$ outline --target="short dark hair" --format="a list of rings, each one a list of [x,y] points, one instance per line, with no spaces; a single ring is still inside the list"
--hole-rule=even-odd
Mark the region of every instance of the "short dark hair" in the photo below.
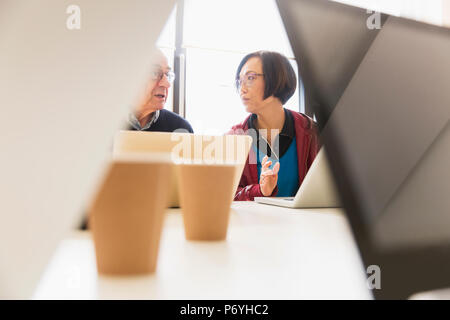
[[[246,55],[239,64],[236,74],[236,80],[239,80],[241,70],[245,64],[250,58],[255,57],[260,58],[262,65],[265,83],[264,95],[264,99],[273,96],[279,99],[283,105],[291,98],[295,91],[297,86],[297,80],[296,75],[288,59],[283,55],[279,53],[270,51],[258,51]]]

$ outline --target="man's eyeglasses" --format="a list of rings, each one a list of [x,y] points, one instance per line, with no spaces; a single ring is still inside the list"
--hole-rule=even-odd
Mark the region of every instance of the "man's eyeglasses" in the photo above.
[[[160,70],[159,70],[152,72],[152,80],[155,81],[159,82],[160,81],[163,79],[164,75],[167,77],[168,82],[173,82],[173,81],[175,78],[175,74],[171,71],[165,72],[165,73]]]
[[[236,79],[235,81],[236,89],[239,90],[244,84],[248,87],[251,87],[258,76],[263,76],[264,74],[253,73],[249,73],[247,74],[246,74],[242,77],[240,79]]]

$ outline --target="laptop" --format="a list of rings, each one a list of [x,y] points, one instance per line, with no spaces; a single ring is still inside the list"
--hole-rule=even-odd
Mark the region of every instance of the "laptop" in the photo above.
[[[163,1],[138,0],[131,2],[123,0],[113,1],[104,0],[52,1],[2,0],[0,4],[0,124],[2,131],[0,138],[1,153],[0,162],[0,298],[30,298],[51,256],[58,244],[80,221],[101,176],[111,152],[111,142],[115,132],[124,126],[129,109],[147,82],[154,44],[175,4],[175,0]]]
[[[450,161],[450,91],[448,87],[450,80],[450,29],[381,13],[376,17],[365,9],[325,0],[276,0],[299,67],[299,73],[304,84],[307,105],[314,109],[321,131],[321,139],[326,148],[330,166],[337,188],[355,237],[366,270],[376,265],[380,271],[381,286],[372,290],[374,297],[384,299],[404,299],[415,293],[450,286],[450,211],[450,171],[447,166]]]
[[[236,168],[234,176],[234,191],[238,186],[252,142],[252,137],[245,135],[224,135],[220,136],[202,135],[188,133],[176,132],[171,133],[165,132],[157,132],[135,131],[122,130],[117,133],[114,140],[113,155],[119,155],[125,153],[169,153],[172,159],[175,163],[179,163],[187,161],[191,162],[208,160],[212,163],[234,163]],[[170,187],[169,202],[168,206],[174,208],[180,207],[180,203],[178,187],[178,179],[179,171],[176,165],[172,171]]]
[[[295,196],[296,197],[255,197],[254,201],[259,203],[285,207],[294,208],[315,208],[340,207],[341,205],[328,163],[325,149],[322,147],[313,162],[309,170]]]

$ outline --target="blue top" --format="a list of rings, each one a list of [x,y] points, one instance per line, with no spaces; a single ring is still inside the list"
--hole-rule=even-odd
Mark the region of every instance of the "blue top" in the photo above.
[[[287,151],[283,155],[279,161],[280,163],[280,170],[278,174],[278,179],[277,183],[278,189],[277,197],[290,197],[295,196],[299,187],[298,168],[298,160],[296,138],[294,138],[291,143]],[[261,171],[261,162],[265,155],[264,153],[259,150],[256,150],[255,146],[252,147],[257,155],[257,159],[258,181],[259,182]],[[272,165],[269,167],[272,168],[276,164],[277,160],[271,157],[269,157],[268,161],[272,161]]]

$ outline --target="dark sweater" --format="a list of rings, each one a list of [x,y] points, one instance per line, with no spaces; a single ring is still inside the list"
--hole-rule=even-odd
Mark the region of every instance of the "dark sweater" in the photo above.
[[[144,130],[145,131],[169,132],[172,132],[178,129],[184,129],[193,134],[193,130],[190,124],[183,118],[175,113],[168,110],[162,109],[159,114],[159,116],[155,123],[152,124],[149,128]],[[134,126],[129,125],[128,130],[137,130],[132,127]]]

